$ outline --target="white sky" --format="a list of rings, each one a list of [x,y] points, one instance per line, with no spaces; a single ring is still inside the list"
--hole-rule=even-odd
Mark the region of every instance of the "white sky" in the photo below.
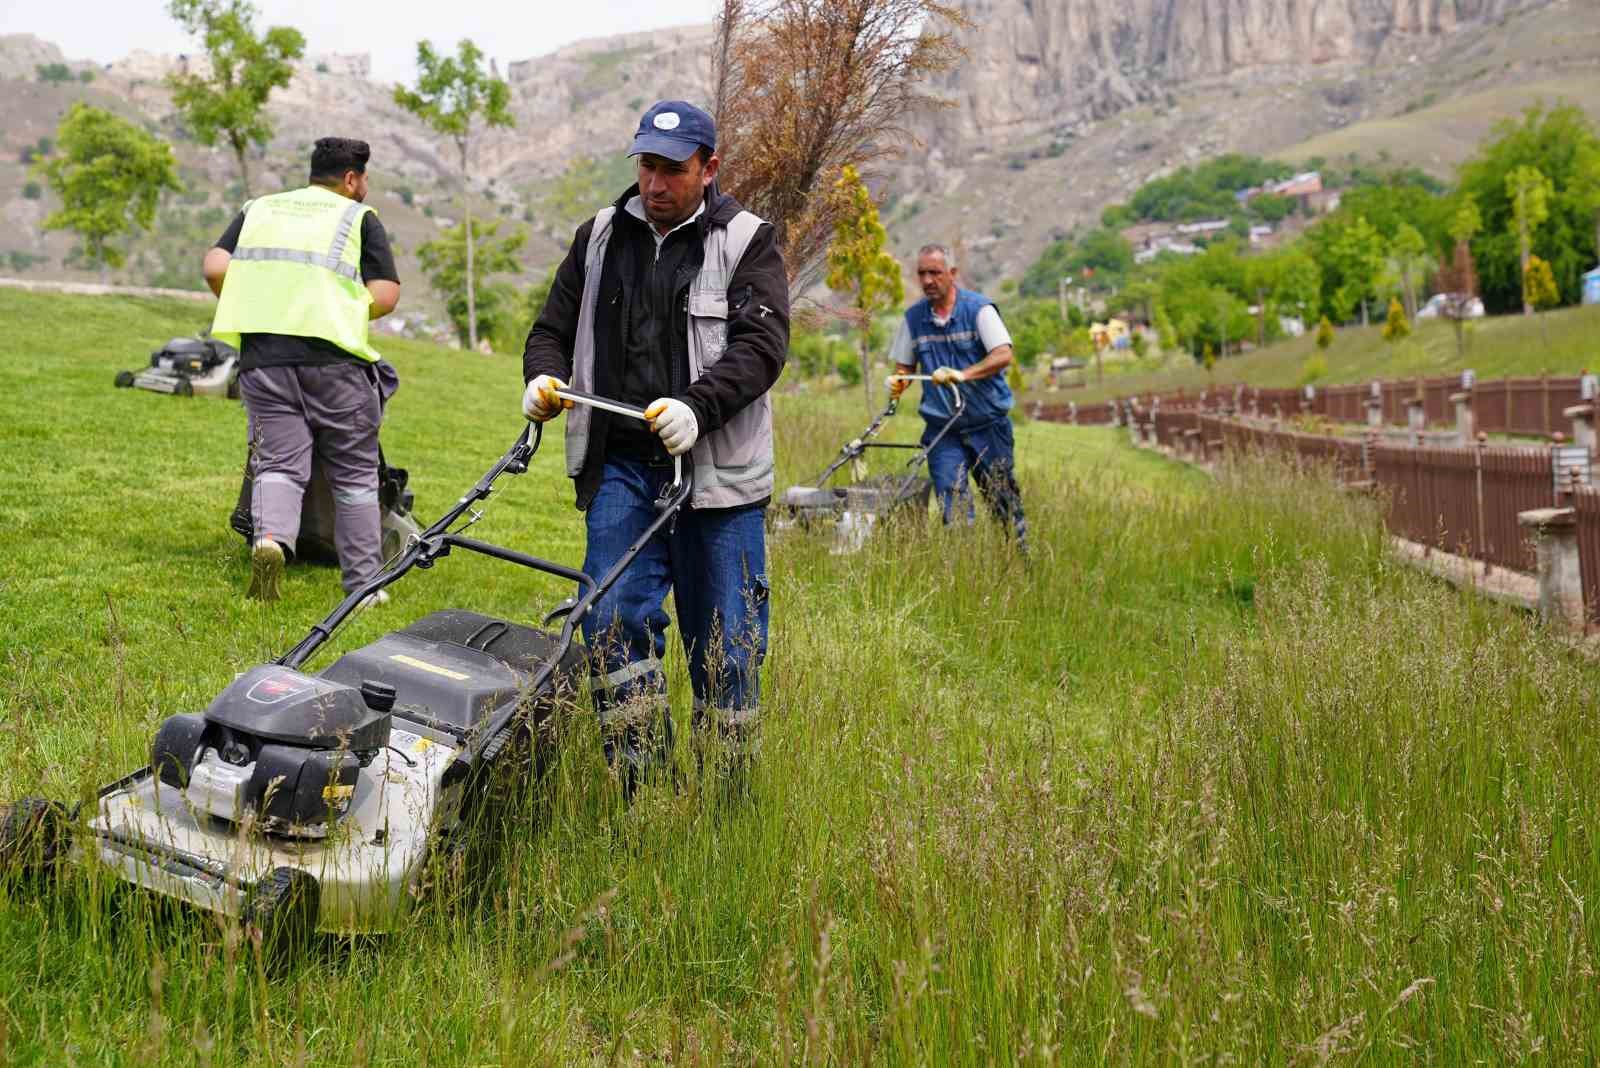
[[[381,81],[409,81],[413,74],[416,41],[425,38],[453,53],[457,40],[467,36],[501,64],[536,56],[580,39],[711,21],[715,0],[581,0],[575,3],[552,0],[456,0],[386,0],[364,3],[299,0],[255,0],[259,27],[288,24],[306,35],[308,54],[366,52],[372,55],[374,78]],[[31,33],[60,46],[67,58],[109,62],[137,49],[166,53],[194,51],[194,45],[168,16],[166,0],[0,0],[0,34]]]

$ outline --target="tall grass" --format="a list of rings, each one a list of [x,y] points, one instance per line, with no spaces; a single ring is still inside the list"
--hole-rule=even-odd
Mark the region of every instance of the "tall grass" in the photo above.
[[[1600,884],[1592,669],[1520,617],[1392,568],[1373,506],[1282,468],[1243,465],[1213,481],[1127,449],[1112,432],[1031,424],[1019,429],[1019,460],[1036,553],[1025,569],[992,524],[954,531],[910,522],[879,530],[858,555],[831,556],[825,538],[779,535],[770,546],[774,610],[763,747],[748,804],[725,804],[690,773],[623,806],[603,767],[592,720],[579,708],[564,718],[559,761],[537,789],[509,793],[489,866],[433,871],[410,924],[385,938],[326,938],[285,976],[266,973],[236,928],[119,887],[100,870],[72,870],[48,893],[0,887],[0,1063],[218,1064],[903,1063],[1590,1061],[1600,1053],[1589,901]],[[90,797],[96,784],[137,764],[160,717],[205,701],[238,669],[277,650],[338,594],[332,570],[295,573],[278,608],[243,607],[243,549],[224,527],[240,430],[228,406],[114,392],[72,328],[59,321],[0,369],[0,418],[41,425],[69,410],[145,450],[185,418],[191,435],[157,509],[98,482],[94,461],[42,433],[0,460],[0,513],[30,536],[9,534],[0,604],[14,634],[0,679],[0,793]],[[403,389],[385,443],[421,480],[425,512],[436,510],[509,443],[518,373],[504,362],[402,348]],[[528,620],[563,592],[450,558],[358,624],[343,646],[450,603]],[[490,503],[483,536],[576,560],[582,533],[552,448]],[[865,420],[854,400],[783,397],[778,409],[783,484],[813,474]],[[670,669],[679,709],[688,687],[675,649]],[[66,501],[39,500],[40,483],[57,485]]]

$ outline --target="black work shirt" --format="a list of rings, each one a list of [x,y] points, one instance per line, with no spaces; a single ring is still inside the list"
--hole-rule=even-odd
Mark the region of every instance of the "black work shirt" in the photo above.
[[[679,395],[688,383],[686,322],[676,305],[686,298],[687,287],[699,268],[699,228],[685,225],[666,236],[658,250],[648,225],[632,219],[638,226],[619,225],[617,231],[627,243],[627,258],[632,261],[623,290],[621,353],[623,357],[617,399],[644,408],[657,399]],[[607,420],[607,451],[637,458],[660,459],[666,455],[659,438],[645,423],[629,419]]]
[[[344,361],[367,362],[324,339],[281,334],[244,334],[241,340],[240,371],[269,366],[325,365]],[[386,232],[373,211],[362,214],[360,272],[362,282],[379,281],[399,282],[392,251]],[[235,251],[246,214],[241,211],[214,245],[231,254]]]

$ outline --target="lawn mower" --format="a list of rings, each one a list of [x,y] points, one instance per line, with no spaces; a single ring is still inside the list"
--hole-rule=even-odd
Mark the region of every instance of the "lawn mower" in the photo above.
[[[672,523],[691,493],[691,472],[675,459],[673,482],[663,491],[653,523],[600,579],[563,565],[464,536],[501,475],[523,473],[540,444],[540,427],[534,423],[458,502],[408,546],[392,565],[349,595],[286,654],[240,673],[202,712],[173,715],[157,727],[147,765],[101,789],[94,815],[82,825],[61,804],[29,799],[0,811],[0,865],[30,882],[65,861],[100,862],[129,883],[238,920],[281,960],[317,930],[342,933],[387,931],[402,923],[420,890],[430,857],[458,855],[470,829],[496,818],[490,772],[517,752],[531,752],[530,778],[554,746],[549,729],[557,707],[584,683],[585,655],[573,636],[582,619],[652,537]],[[577,592],[556,606],[539,628],[458,609],[440,610],[343,655],[315,675],[302,668],[369,595],[461,549],[571,581]],[[642,420],[643,410],[564,390],[563,396]]]
[[[313,454],[310,478],[303,496],[300,527],[294,549],[294,558],[333,564],[339,563],[335,539],[335,503],[320,460]],[[388,466],[380,446],[378,472],[382,559],[386,562],[395,560],[408,543],[421,535],[421,529],[413,514],[414,494],[408,487],[408,473],[405,469]],[[229,527],[243,537],[247,548],[255,543],[255,532],[252,511],[254,449],[247,453],[241,489],[229,519]]]
[[[114,383],[118,388],[137,388],[184,397],[197,395],[224,396],[232,400],[239,397],[238,374],[239,353],[230,346],[212,337],[189,337],[172,339],[151,355],[149,367],[138,372],[125,370],[115,374]]]
[[[781,498],[781,509],[776,521],[780,529],[797,526],[807,530],[831,524],[835,534],[834,553],[852,553],[861,547],[875,523],[896,512],[925,514],[931,497],[932,481],[918,473],[931,450],[948,434],[964,411],[964,402],[957,384],[946,384],[952,399],[952,413],[927,444],[881,442],[874,440],[897,411],[899,398],[891,396],[887,405],[862,434],[847,442],[833,461],[814,482],[789,488]],[[899,473],[860,478],[846,486],[827,486],[829,479],[847,464],[853,465],[871,448],[915,450]],[[890,375],[885,381],[933,381],[929,375]]]

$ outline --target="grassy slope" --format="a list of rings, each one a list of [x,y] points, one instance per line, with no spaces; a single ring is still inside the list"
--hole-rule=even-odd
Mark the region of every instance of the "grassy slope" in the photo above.
[[[1497,122],[1519,118],[1526,109],[1538,105],[1548,107],[1564,101],[1586,104],[1592,115],[1600,88],[1600,73],[1589,72],[1530,78],[1521,83],[1485,91],[1447,95],[1442,102],[1399,115],[1364,121],[1316,136],[1271,155],[1293,163],[1320,156],[1332,160],[1345,159],[1352,153],[1363,160],[1390,159],[1399,164],[1413,164],[1444,179],[1452,178],[1458,165],[1472,155]]]
[[[1472,367],[1481,380],[1514,376],[1571,375],[1597,366],[1592,337],[1600,326],[1600,307],[1578,307],[1549,312],[1529,319],[1515,314],[1480,320],[1468,326],[1465,357],[1458,353],[1455,331],[1449,322],[1427,321],[1407,340],[1394,346],[1382,339],[1379,326],[1342,328],[1325,356],[1326,372],[1308,375],[1307,361],[1318,354],[1312,335],[1280,342],[1246,354],[1219,361],[1212,377],[1184,353],[1174,353],[1164,360],[1127,358],[1107,364],[1104,385],[1095,385],[1091,363],[1088,388],[1050,393],[1036,389],[1028,398],[1046,403],[1086,402],[1136,393],[1242,382],[1259,386],[1331,385],[1420,375],[1438,376]]]
[[[281,983],[265,982],[232,930],[75,874],[52,900],[0,887],[0,1063],[207,1063],[541,1063],[611,1060],[997,1063],[1226,1057],[1253,1063],[1361,1051],[1372,1061],[1411,1062],[1420,1043],[1440,1060],[1508,1059],[1537,1046],[1571,1060],[1600,1052],[1592,951],[1597,928],[1580,903],[1600,882],[1591,669],[1573,663],[1523,621],[1387,568],[1373,513],[1320,485],[1244,470],[1215,483],[1126,449],[1107,431],[1033,425],[1019,431],[1019,456],[1038,554],[1024,574],[994,532],[889,531],[846,559],[803,537],[775,542],[765,749],[753,808],[723,812],[694,789],[651,791],[625,812],[606,785],[590,720],[577,713],[547,792],[508,817],[509,854],[477,896],[458,901],[442,877],[411,927],[384,940],[331,941]],[[19,327],[0,369],[0,529],[6,533],[0,608],[10,633],[0,685],[0,797],[36,790],[76,797],[136,763],[161,716],[201,705],[243,665],[279,650],[338,594],[331,569],[295,572],[279,606],[245,605],[243,549],[228,529],[244,425],[236,405],[112,390],[110,376],[193,316],[181,305],[0,293],[0,318]],[[517,370],[511,362],[398,344],[392,354],[406,380],[384,438],[430,514],[474,478],[516,433]],[[562,593],[487,564],[451,559],[398,588],[394,606],[356,622],[343,645],[448,603],[529,619]],[[582,532],[553,446],[490,504],[482,535],[577,560]],[[815,469],[862,420],[854,397],[780,400],[781,484]]]

